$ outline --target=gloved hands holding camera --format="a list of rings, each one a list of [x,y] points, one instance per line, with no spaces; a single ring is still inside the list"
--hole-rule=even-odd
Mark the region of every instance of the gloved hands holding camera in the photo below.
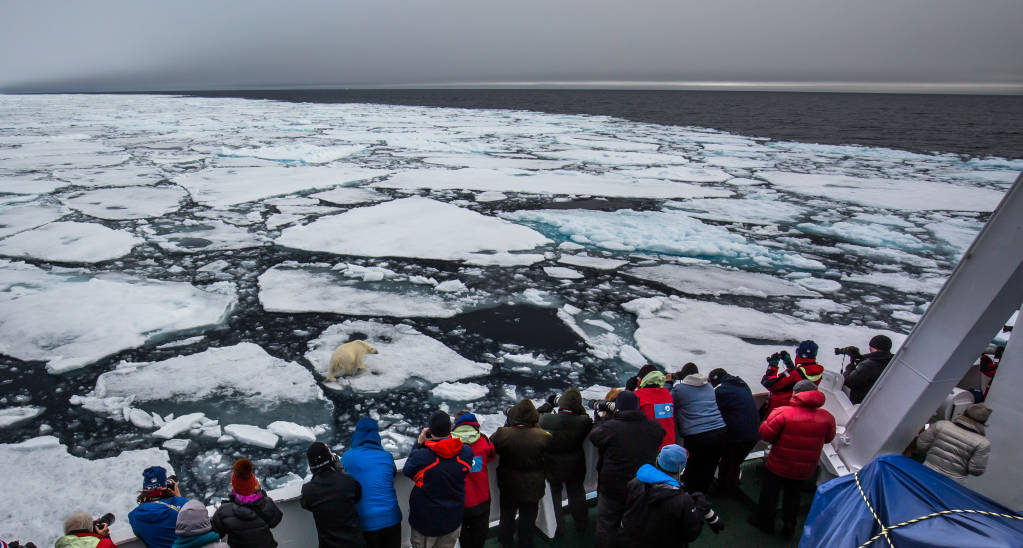
[[[781,359],[780,353],[776,352],[765,359],[768,361],[768,366],[774,368],[778,367],[778,365]]]

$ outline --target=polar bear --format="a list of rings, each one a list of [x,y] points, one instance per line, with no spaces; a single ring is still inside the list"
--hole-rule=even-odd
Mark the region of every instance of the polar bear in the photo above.
[[[343,344],[337,347],[331,357],[326,382],[335,382],[337,373],[343,373],[343,376],[350,376],[354,374],[359,370],[365,369],[364,359],[366,354],[378,354],[378,350],[364,340],[355,340]]]

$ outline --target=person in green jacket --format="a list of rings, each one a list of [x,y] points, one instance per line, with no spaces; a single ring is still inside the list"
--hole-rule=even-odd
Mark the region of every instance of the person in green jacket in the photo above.
[[[506,426],[499,428],[491,439],[500,459],[497,471],[500,493],[500,519],[498,536],[501,546],[510,546],[513,542],[515,515],[519,515],[518,534],[518,547],[531,548],[535,534],[535,521],[538,513],[539,503],[545,493],[544,456],[552,435],[538,426],[539,414],[532,401],[527,398],[522,400],[509,410]]]
[[[545,471],[553,499],[557,526],[555,536],[561,536],[563,523],[562,494],[564,488],[567,492],[569,507],[577,533],[585,531],[588,525],[587,510],[583,483],[587,470],[583,444],[593,426],[593,422],[583,406],[581,393],[578,388],[571,387],[558,399],[553,393],[538,410],[540,414],[539,426],[551,434],[552,438],[545,454]]]

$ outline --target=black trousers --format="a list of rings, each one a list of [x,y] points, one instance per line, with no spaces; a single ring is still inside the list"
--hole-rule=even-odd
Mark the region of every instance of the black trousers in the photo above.
[[[621,521],[625,511],[625,503],[598,492],[598,498],[596,532],[596,546],[600,548],[615,548],[623,545],[621,527]]]
[[[803,481],[784,478],[775,474],[768,469],[762,483],[758,507],[759,522],[768,527],[773,527],[776,516],[779,492],[783,493],[782,510],[782,524],[787,527],[794,527],[796,522],[800,499],[800,489]]]
[[[727,432],[725,428],[713,430],[684,437],[684,446],[689,453],[687,464],[682,477],[686,490],[691,493],[696,492],[706,493],[713,479],[714,472],[717,468],[724,446],[727,442]]]
[[[459,543],[462,548],[483,548],[489,530],[490,514],[490,500],[470,508],[466,508],[464,512],[464,516],[459,538]]]
[[[401,542],[402,524],[400,522],[392,526],[373,531],[363,531],[363,535],[365,539],[367,548],[400,548]]]
[[[563,486],[567,492],[569,512],[572,516],[576,530],[582,532],[588,527],[588,513],[586,504],[585,491],[582,480],[562,482],[554,479],[549,481],[554,507],[557,527],[559,531],[563,526],[563,518],[564,510],[561,503]]]
[[[515,532],[515,522],[516,512],[518,515],[518,547],[523,548],[532,548],[536,528],[535,523],[539,508],[539,501],[525,501],[507,500],[503,496],[500,505],[500,518],[498,532],[499,543],[503,546],[512,546]]]
[[[738,492],[739,488],[739,481],[740,467],[748,454],[756,444],[756,440],[747,442],[732,442],[725,444],[722,453],[718,468],[718,486],[722,492]]]

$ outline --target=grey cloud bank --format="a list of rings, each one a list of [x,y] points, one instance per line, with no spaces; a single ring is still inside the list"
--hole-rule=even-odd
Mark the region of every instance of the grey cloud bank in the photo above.
[[[3,0],[0,27],[0,90],[11,92],[78,91],[134,91],[199,89],[327,87],[617,87],[736,89],[810,89],[814,90],[1023,93],[1023,35],[1017,31],[1023,19],[1023,1],[993,0],[978,3],[944,0],[835,2],[726,0],[613,2],[606,0],[492,2],[463,0],[350,2],[187,1],[159,3],[123,1],[73,2]]]

